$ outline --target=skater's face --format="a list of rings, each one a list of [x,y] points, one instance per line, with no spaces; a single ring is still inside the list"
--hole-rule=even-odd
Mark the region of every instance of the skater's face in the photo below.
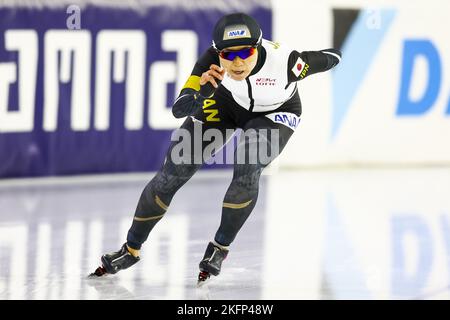
[[[219,52],[220,63],[230,77],[234,80],[240,81],[245,79],[249,75],[256,65],[258,55],[257,48],[249,46],[233,46],[225,49]]]

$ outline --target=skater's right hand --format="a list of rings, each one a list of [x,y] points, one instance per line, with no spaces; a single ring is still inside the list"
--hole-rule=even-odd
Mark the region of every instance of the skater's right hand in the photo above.
[[[212,64],[209,70],[203,73],[202,74],[200,78],[200,94],[205,97],[210,97],[218,87],[220,83],[223,79],[223,77],[225,73],[225,69],[214,64]]]
[[[218,83],[216,80],[222,81],[225,73],[225,69],[214,64],[211,64],[210,69],[202,74],[200,80],[200,85],[202,86],[209,82],[216,88],[218,87]]]

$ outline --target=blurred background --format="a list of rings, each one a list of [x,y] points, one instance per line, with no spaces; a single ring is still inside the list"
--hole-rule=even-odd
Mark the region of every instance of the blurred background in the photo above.
[[[221,1],[186,0],[104,1],[0,0],[0,299],[449,299],[450,275],[450,43],[448,39],[450,3],[442,0],[413,0]],[[221,274],[210,287],[200,290],[195,286],[199,262],[220,221],[221,203],[232,176],[231,166],[207,165],[177,193],[167,215],[154,229],[142,251],[142,262],[118,275],[91,281],[84,277],[98,266],[100,254],[115,250],[123,243],[142,189],[161,166],[174,129],[182,123],[171,115],[171,106],[199,57],[211,44],[211,30],[222,14],[244,12],[259,20],[264,37],[303,52],[335,47],[343,52],[342,62],[331,72],[313,75],[298,84],[303,110],[302,121],[283,153],[263,176],[258,204],[233,244]]]

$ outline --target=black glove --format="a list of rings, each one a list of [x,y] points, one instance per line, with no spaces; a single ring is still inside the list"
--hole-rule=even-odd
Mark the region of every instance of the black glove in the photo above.
[[[341,51],[337,49],[331,48],[327,49],[321,50],[320,51],[327,54],[328,64],[327,69],[330,69],[337,65],[340,62],[342,55]]]
[[[201,85],[200,87],[200,91],[199,92],[201,96],[205,98],[211,98],[217,88],[214,87],[212,83],[208,81],[205,85]],[[215,78],[215,80],[218,86],[220,86],[221,80]]]

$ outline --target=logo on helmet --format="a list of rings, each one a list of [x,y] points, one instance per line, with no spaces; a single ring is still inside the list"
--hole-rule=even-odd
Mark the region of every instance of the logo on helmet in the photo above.
[[[246,30],[233,30],[228,32],[228,36],[229,38],[234,37],[241,37],[246,35]]]
[[[223,40],[237,39],[242,38],[251,38],[251,34],[250,31],[247,26],[241,24],[239,25],[235,25],[229,26],[225,28],[224,33]]]

